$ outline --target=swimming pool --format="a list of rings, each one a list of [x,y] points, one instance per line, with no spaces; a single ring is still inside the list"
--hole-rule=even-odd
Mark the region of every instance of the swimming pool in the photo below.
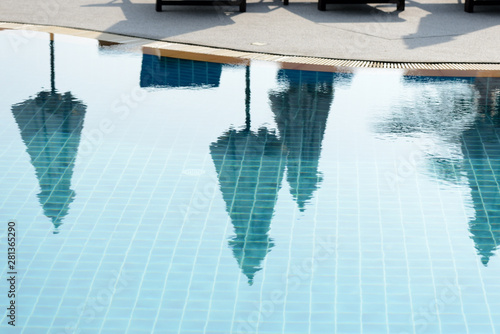
[[[118,47],[100,47],[97,41],[65,36],[40,33],[22,43],[15,31],[0,31],[2,95],[0,113],[0,211],[2,252],[7,252],[8,221],[16,224],[16,327],[9,326],[7,313],[1,315],[1,332],[30,333],[500,333],[500,263],[497,249],[500,236],[500,147],[499,142],[500,80],[491,78],[405,76],[402,70],[359,69],[349,73],[312,72],[284,69],[275,63],[253,62],[250,67],[165,58],[124,51]],[[8,262],[2,262],[1,306],[8,307]]]

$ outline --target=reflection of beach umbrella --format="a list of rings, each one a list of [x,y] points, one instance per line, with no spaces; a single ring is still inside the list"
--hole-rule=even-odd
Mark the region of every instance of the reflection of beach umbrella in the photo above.
[[[250,130],[249,105],[249,71],[247,67],[246,127],[240,130],[230,129],[221,136],[210,147],[210,152],[215,166],[224,200],[236,234],[229,242],[229,247],[231,248],[241,270],[247,276],[249,284],[253,284],[254,274],[261,269],[260,264],[273,246],[272,240],[268,235],[278,192],[281,186],[284,168],[282,161],[281,143],[274,133],[265,128],[261,128],[256,132]]]
[[[12,105],[12,113],[19,127],[22,138],[27,147],[27,151],[30,156],[32,165],[34,166],[41,190],[38,197],[45,214],[52,222],[55,228],[54,233],[58,233],[57,229],[68,212],[70,203],[73,201],[75,193],[70,187],[74,164],[76,158],[86,107],[82,102],[74,98],[70,92],[62,94],[58,93],[55,87],[54,52],[53,35],[51,34],[50,46],[51,50],[51,91],[40,91],[35,97],[18,104]]]
[[[222,69],[222,64],[218,63],[207,62],[191,60],[161,57],[155,55],[143,54],[140,81],[140,87],[203,87],[210,88],[219,86]]]
[[[271,107],[275,115],[275,120],[278,126],[281,138],[287,151],[287,180],[290,186],[292,195],[301,211],[305,210],[305,205],[312,197],[313,193],[317,188],[322,179],[318,169],[319,160],[322,142],[328,116],[333,97],[333,73],[290,70],[279,70],[278,77],[281,81],[285,81],[289,84],[284,91],[272,91],[270,95]]]
[[[474,126],[463,134],[462,147],[465,159],[464,164],[464,170],[468,178],[475,211],[475,219],[469,222],[469,229],[477,251],[481,258],[482,263],[486,266],[500,243],[500,189],[494,178],[500,174],[500,161],[499,138],[500,130],[499,105],[494,108],[484,108],[486,113],[482,113],[477,118]]]

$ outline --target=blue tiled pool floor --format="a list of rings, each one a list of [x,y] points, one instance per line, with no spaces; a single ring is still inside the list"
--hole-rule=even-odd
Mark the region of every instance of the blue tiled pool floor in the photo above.
[[[497,250],[500,237],[500,81],[496,78],[409,77],[396,70],[360,70],[350,74],[286,70],[275,64],[255,62],[249,67],[189,61],[122,52],[112,47],[99,47],[97,42],[55,35],[53,43],[42,32],[17,49],[11,46],[13,32],[0,32],[1,67],[0,132],[0,245],[6,253],[7,222],[15,221],[17,232],[16,327],[10,326],[4,310],[0,319],[1,333],[269,333],[326,334],[335,333],[500,333],[500,263]],[[7,260],[3,260],[0,290],[2,308],[7,306]]]

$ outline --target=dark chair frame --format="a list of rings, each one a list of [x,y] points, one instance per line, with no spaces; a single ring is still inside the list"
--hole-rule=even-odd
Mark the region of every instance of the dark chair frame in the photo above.
[[[239,12],[246,12],[246,0],[156,0],[156,12],[162,12],[162,6],[169,5],[177,6],[181,5],[211,6],[239,6]]]
[[[321,12],[326,10],[326,4],[356,4],[377,3],[393,3],[395,2],[397,5],[397,10],[400,11],[404,11],[405,7],[405,0],[399,0],[393,1],[389,0],[318,0],[318,8]]]
[[[464,12],[473,13],[474,7],[475,6],[494,5],[500,5],[500,0],[465,0]]]

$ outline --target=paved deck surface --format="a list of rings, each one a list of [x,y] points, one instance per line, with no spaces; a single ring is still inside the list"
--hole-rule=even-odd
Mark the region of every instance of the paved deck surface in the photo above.
[[[474,14],[464,12],[464,3],[451,0],[407,0],[405,12],[396,12],[396,4],[362,5],[327,5],[327,12],[317,11],[317,2],[291,0],[290,5],[285,6],[279,1],[268,0],[260,2],[249,0],[246,13],[238,13],[238,7],[165,6],[162,13],[155,12],[154,0],[48,0],[44,1],[24,0],[0,0],[0,21],[53,25],[102,31],[147,38],[267,53],[349,59],[408,62],[489,62],[500,63],[500,6],[490,6],[476,7]]]

